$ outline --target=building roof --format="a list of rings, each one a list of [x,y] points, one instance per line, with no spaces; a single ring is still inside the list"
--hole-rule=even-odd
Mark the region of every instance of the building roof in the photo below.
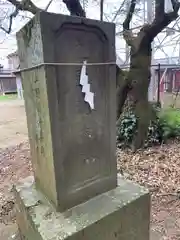
[[[166,58],[154,59],[154,64],[168,65],[172,65],[179,64],[180,62],[180,61],[179,57],[173,57],[169,58]]]
[[[0,72],[0,78],[14,78],[15,76],[11,71],[10,69],[1,69]]]

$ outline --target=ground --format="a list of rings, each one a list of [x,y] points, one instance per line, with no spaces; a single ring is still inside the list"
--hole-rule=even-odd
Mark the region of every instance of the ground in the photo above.
[[[31,170],[29,162],[29,150],[27,130],[26,117],[25,112],[24,105],[23,101],[15,100],[14,101],[14,97],[4,97],[0,96],[0,240],[7,240],[16,230],[16,226],[14,223],[14,213],[13,209],[14,203],[11,192],[12,184],[16,182],[19,178],[28,176]]]
[[[19,100],[15,100],[11,98],[0,97],[0,110],[1,108],[0,117],[0,150],[5,148],[8,147],[16,145],[18,143],[20,143],[27,139],[27,132],[26,117],[23,102]]]
[[[134,154],[130,151],[117,150],[118,164],[119,171],[127,177],[145,186],[150,190],[152,197],[151,240],[176,240],[180,239],[180,182],[179,174],[180,164],[180,142],[177,141],[166,145],[151,148]],[[6,240],[13,235],[16,231],[15,217],[13,208],[14,206],[14,201],[11,191],[12,185],[16,183],[19,178],[23,178],[33,173],[32,172],[30,161],[30,155],[24,106],[22,101],[6,99],[0,99],[0,107],[1,111],[0,118],[0,192],[0,240]]]
[[[176,93],[160,93],[160,97],[161,103],[164,108],[171,106],[173,106],[177,108],[180,108],[180,93],[179,95],[178,93],[176,97]]]
[[[151,224],[151,240],[176,240],[180,239],[180,180],[179,176],[180,162],[180,142],[173,141],[166,145],[159,146],[147,149],[139,152],[135,154],[130,151],[126,150],[117,150],[118,162],[118,168],[127,178],[136,182],[146,187],[150,190],[151,194],[152,203]]]

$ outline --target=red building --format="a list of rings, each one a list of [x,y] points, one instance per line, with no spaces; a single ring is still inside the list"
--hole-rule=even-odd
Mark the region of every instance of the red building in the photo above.
[[[156,69],[156,79],[158,79],[158,74],[159,68],[158,64],[160,64],[160,79],[161,77],[160,84],[160,92],[175,92],[179,90],[180,86],[180,62],[178,57],[173,57],[171,58],[156,59],[155,61]]]
[[[160,74],[161,78],[160,83],[160,92],[175,92],[179,90],[180,90],[180,66],[175,68],[170,66],[165,68],[166,67],[161,66]],[[156,76],[158,76],[158,70],[156,70]]]

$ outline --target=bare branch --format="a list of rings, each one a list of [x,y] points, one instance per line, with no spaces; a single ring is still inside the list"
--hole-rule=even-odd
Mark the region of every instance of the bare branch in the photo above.
[[[44,11],[44,10],[39,8],[36,6],[35,5],[31,0],[22,0],[21,2],[16,0],[6,0],[9,2],[14,5],[16,9],[15,10],[10,16],[9,19],[9,25],[8,29],[3,28],[5,27],[0,26],[0,30],[1,29],[8,34],[11,32],[12,28],[13,19],[18,15],[19,11],[28,11],[32,13],[32,14],[36,14],[37,12]],[[51,0],[49,5],[50,5],[52,1]]]
[[[40,11],[43,11],[43,9],[41,9],[36,6],[35,5],[31,0],[22,0],[21,2],[16,0],[6,0],[15,6],[18,10],[24,11],[28,11],[32,13],[33,14],[35,14]]]
[[[130,30],[130,23],[132,19],[135,9],[136,4],[136,0],[131,0],[131,2],[129,10],[126,16],[126,18],[124,22],[123,23],[123,36],[125,40],[129,46],[133,46],[134,44],[134,38],[132,30]]]
[[[130,28],[130,26],[129,26],[133,16],[135,9],[136,4],[136,0],[131,0],[131,2],[129,10],[126,16],[126,18],[124,22],[123,23],[123,29],[125,30],[129,30]]]
[[[121,10],[125,4],[126,2],[126,0],[124,0],[121,4],[119,8],[116,12],[112,20],[113,23],[116,19],[118,15],[121,11]]]
[[[69,11],[71,15],[75,15],[81,17],[86,17],[85,11],[84,10],[82,6],[81,5],[79,0],[63,0],[63,1],[66,5],[66,6]]]
[[[156,0],[156,13],[159,13],[159,18],[157,14],[154,20],[150,26],[147,32],[152,41],[158,34],[159,33],[169,25],[170,23],[178,18],[178,12],[180,8],[180,3],[176,0],[171,0],[172,2],[173,7],[174,11],[169,13],[165,13],[164,10],[162,2],[162,0]]]
[[[156,20],[164,17],[165,15],[169,15],[169,14],[169,13],[165,13],[165,0],[156,0],[155,11],[155,18]],[[180,4],[178,0],[171,0],[174,12],[173,13],[174,16],[174,13],[178,14],[179,7],[179,3]],[[171,12],[170,15],[172,15],[172,14]]]
[[[18,14],[19,10],[18,9],[14,9],[16,10],[10,15],[9,25],[8,29],[6,29],[2,26],[0,26],[0,30],[1,29],[8,34],[11,32],[12,28],[13,18],[15,18]]]
[[[24,0],[20,1],[16,0],[6,0],[15,6],[16,8],[14,12],[10,15],[9,25],[8,29],[5,29],[5,28],[1,26],[0,29],[1,29],[7,33],[9,34],[11,32],[12,28],[12,23],[14,18],[18,15],[19,11],[26,11],[30,12],[35,15],[37,13],[42,11],[47,11],[49,7],[53,0],[50,0],[50,1],[46,7],[45,10],[42,9],[37,7],[31,0]],[[71,15],[77,15],[75,16],[85,17],[86,15],[84,10],[81,5],[79,0],[63,0],[63,1],[70,12]]]
[[[164,15],[164,5],[165,7],[164,1],[166,0],[156,0],[155,3],[155,19],[162,18]]]
[[[17,9],[22,10],[23,10],[22,7],[22,3],[16,0],[6,0],[9,2],[17,8]]]
[[[100,3],[100,20],[103,21],[103,17],[104,7],[104,0],[101,0]]]

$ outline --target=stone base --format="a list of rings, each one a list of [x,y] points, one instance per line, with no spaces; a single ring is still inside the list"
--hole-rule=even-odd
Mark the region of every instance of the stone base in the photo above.
[[[76,240],[113,240],[117,239],[122,240],[149,240],[150,210],[150,196],[148,191],[138,185],[119,177],[118,182],[118,187],[115,189],[98,196],[84,203],[66,211],[63,213],[56,212],[55,210],[35,188],[32,177],[29,177],[14,188],[16,200],[17,221],[20,233],[22,239],[31,240],[63,240],[67,239]]]

